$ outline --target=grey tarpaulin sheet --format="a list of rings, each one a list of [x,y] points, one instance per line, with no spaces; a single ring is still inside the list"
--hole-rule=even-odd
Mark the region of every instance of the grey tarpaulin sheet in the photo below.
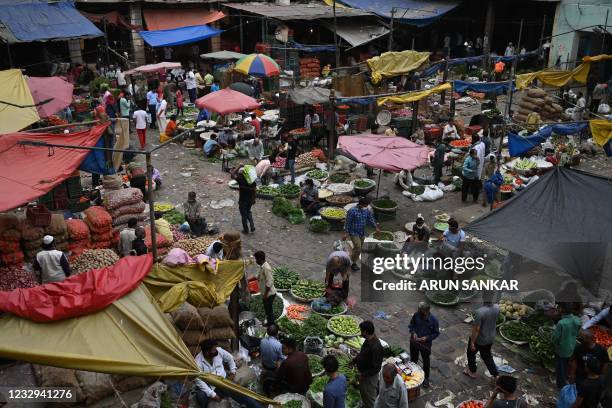
[[[303,104],[328,103],[330,94],[330,89],[318,87],[307,87],[305,88],[296,88],[289,91],[289,96],[293,102],[300,105]]]
[[[510,200],[502,207],[474,221],[465,227],[465,231],[481,239],[553,268],[565,271],[591,289],[599,288],[612,289],[611,251],[610,214],[612,207],[612,181],[606,178],[575,170],[559,167],[544,175],[536,182]]]

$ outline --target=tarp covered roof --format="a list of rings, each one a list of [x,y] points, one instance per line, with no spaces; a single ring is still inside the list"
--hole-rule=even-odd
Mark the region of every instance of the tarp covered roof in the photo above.
[[[78,11],[92,22],[100,24],[105,22],[111,25],[129,30],[135,29],[139,29],[140,27],[133,26],[117,11],[113,11],[106,13],[102,14],[98,14],[90,13],[80,10]]]
[[[363,136],[339,136],[338,148],[348,153],[358,161],[370,167],[397,173],[403,170],[412,170],[427,163],[429,159],[430,148],[426,146],[420,145],[401,137],[394,137],[374,135],[367,135]]]
[[[404,23],[419,26],[424,26],[429,24],[440,17],[444,14],[459,6],[461,2],[456,0],[430,0],[426,1],[414,0],[338,0],[342,3],[354,8],[369,11],[377,15],[387,18],[391,18],[392,9],[396,7],[394,18],[399,20]]]
[[[40,120],[32,94],[25,78],[20,69],[12,69],[8,70],[0,71],[0,102],[0,134],[15,132],[20,130]],[[7,102],[18,106],[13,106],[4,102]]]
[[[124,72],[125,75],[129,75],[137,73],[149,73],[158,71],[164,69],[168,69],[181,68],[181,62],[159,62],[161,63],[143,65],[130,70]]]
[[[215,59],[224,60],[235,59],[239,59],[246,56],[248,54],[244,54],[231,51],[218,51],[209,53],[203,54],[199,56],[204,59]]]
[[[159,30],[167,30],[184,27],[195,26],[199,26],[209,24],[225,17],[224,13],[220,11],[211,11],[203,9],[183,9],[147,9],[143,10],[144,18],[146,23],[147,29],[152,31]]]
[[[356,47],[360,45],[365,44],[378,38],[387,35],[391,31],[382,25],[374,24],[355,24],[355,22],[348,23],[340,21],[337,25],[337,35],[349,43],[352,47]],[[333,30],[333,25],[327,25],[327,27]]]
[[[588,279],[590,274],[598,269],[605,260],[605,254],[612,239],[609,229],[609,212],[612,201],[612,182],[607,178],[571,169],[556,167],[498,209],[468,224],[464,230],[478,238],[551,267],[563,270],[579,278]]]
[[[46,103],[38,105],[36,108],[40,117],[44,118],[54,114],[64,109],[72,103],[74,85],[59,77],[27,77],[27,83],[36,105],[52,97],[52,100]]]
[[[103,36],[103,34],[94,24],[76,10],[72,1],[65,0],[50,2],[43,0],[0,0],[0,20],[7,29],[0,31],[0,36],[5,41],[11,43],[54,40],[62,40],[76,38]]]
[[[88,130],[69,134],[30,133],[24,132],[0,135],[0,212],[10,210],[32,201],[45,194],[70,176],[79,166],[90,151],[84,149],[50,148],[42,146],[21,146],[19,142],[28,141],[79,146],[95,146],[108,124],[95,126]]]
[[[150,31],[140,31],[139,33],[145,42],[151,47],[174,46],[193,43],[215,36],[220,35],[222,31],[205,25],[201,25],[197,26],[183,27],[173,29]]]
[[[332,7],[319,3],[310,3],[304,4],[292,2],[290,6],[283,6],[272,3],[256,2],[249,2],[245,3],[227,3],[223,5],[230,8],[281,20],[312,20],[329,18],[333,18],[333,12]],[[336,17],[351,17],[371,15],[371,12],[348,8],[336,8]]]

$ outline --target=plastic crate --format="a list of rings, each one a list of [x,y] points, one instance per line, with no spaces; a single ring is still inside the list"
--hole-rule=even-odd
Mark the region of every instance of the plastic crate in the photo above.
[[[31,205],[27,207],[26,212],[26,217],[30,222],[33,226],[42,227],[46,227],[50,225],[51,221],[51,214],[49,210],[43,205],[37,204],[39,205]]]

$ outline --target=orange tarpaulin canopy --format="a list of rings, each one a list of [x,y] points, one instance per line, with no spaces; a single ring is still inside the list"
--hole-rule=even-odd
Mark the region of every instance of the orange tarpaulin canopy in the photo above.
[[[147,28],[150,31],[174,29],[184,27],[206,25],[223,18],[226,15],[220,11],[211,11],[199,9],[150,9],[144,11],[144,16]]]

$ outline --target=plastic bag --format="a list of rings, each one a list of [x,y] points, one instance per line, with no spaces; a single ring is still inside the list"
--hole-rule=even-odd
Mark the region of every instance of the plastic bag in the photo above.
[[[305,220],[305,215],[303,210],[301,209],[293,209],[291,210],[290,210],[287,217],[289,222],[292,224],[300,224],[304,222]]]
[[[577,392],[575,384],[568,384],[561,389],[559,395],[557,402],[557,408],[570,408],[575,401],[577,397]]]
[[[426,186],[425,189],[424,193],[419,196],[420,197],[421,197],[423,201],[435,201],[442,198],[444,194],[442,190],[436,186],[430,185],[431,186]]]
[[[248,184],[251,184],[255,182],[257,178],[255,167],[251,165],[245,165],[243,169],[243,174]]]

